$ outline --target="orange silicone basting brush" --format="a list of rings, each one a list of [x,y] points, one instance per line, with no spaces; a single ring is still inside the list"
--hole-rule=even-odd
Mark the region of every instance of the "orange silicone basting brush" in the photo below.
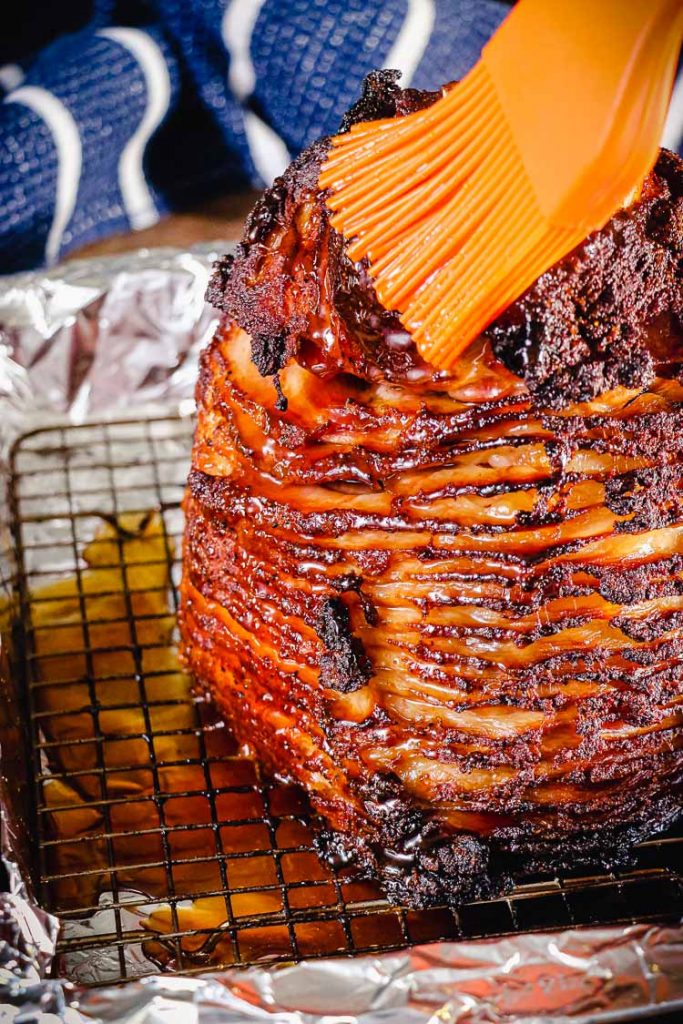
[[[683,0],[520,0],[466,77],[428,108],[402,118],[360,123],[336,138],[320,178],[335,226],[349,241],[351,259],[367,257],[378,295],[386,308],[398,310],[424,357],[440,368],[450,369],[467,344],[549,267],[610,218],[638,188],[656,160],[683,31]]]

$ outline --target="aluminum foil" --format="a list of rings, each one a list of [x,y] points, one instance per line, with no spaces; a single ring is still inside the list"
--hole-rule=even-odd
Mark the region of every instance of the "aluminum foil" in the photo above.
[[[235,1024],[432,1024],[500,1022],[599,1024],[659,1017],[663,1011],[683,1014],[683,927],[627,926],[517,935],[495,940],[431,944],[394,954],[304,962],[285,968],[253,968],[197,977],[150,974],[121,987],[80,990],[58,979],[47,980],[59,923],[37,906],[31,895],[31,843],[21,803],[16,764],[21,732],[11,681],[5,667],[0,725],[0,834],[5,893],[0,896],[0,1020],[85,1022]],[[0,457],[5,458],[15,436],[45,423],[150,415],[151,411],[191,413],[198,354],[215,329],[216,315],[203,300],[211,260],[229,245],[217,243],[188,250],[144,250],[118,257],[74,262],[48,271],[0,279]],[[14,571],[10,539],[3,535],[2,579],[8,590]]]
[[[5,447],[20,432],[39,422],[53,422],[59,415],[79,423],[91,416],[113,416],[176,407],[187,408],[194,392],[198,353],[214,332],[217,314],[203,301],[211,262],[230,245],[218,242],[183,251],[172,249],[145,250],[116,257],[77,261],[46,272],[28,273],[0,278],[0,442]]]

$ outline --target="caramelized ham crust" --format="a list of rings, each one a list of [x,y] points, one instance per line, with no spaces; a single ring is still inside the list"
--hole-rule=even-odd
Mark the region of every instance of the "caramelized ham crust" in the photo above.
[[[668,824],[680,813],[683,759],[680,708],[683,667],[683,386],[680,381],[683,169],[679,159],[664,153],[637,201],[537,282],[445,376],[423,362],[395,314],[380,307],[364,267],[348,261],[316,186],[325,141],[308,150],[256,205],[236,256],[217,265],[209,293],[226,317],[202,359],[197,393],[199,414],[188,493],[181,622],[186,661],[238,733],[272,769],[300,781],[332,829],[321,839],[330,853],[381,878],[390,898],[419,906],[499,891],[511,870],[549,870],[620,862],[633,842]],[[372,76],[352,117],[400,115],[433,97],[399,89],[391,72]]]

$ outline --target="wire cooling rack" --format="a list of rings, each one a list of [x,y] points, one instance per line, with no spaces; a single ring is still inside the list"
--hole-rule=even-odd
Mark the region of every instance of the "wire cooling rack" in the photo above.
[[[39,429],[20,438],[13,449],[10,489],[11,527],[18,560],[15,660],[25,699],[40,893],[43,904],[62,919],[59,971],[82,982],[115,981],[161,969],[189,973],[224,966],[390,950],[438,939],[472,938],[570,926],[676,918],[683,912],[682,861],[683,835],[679,832],[641,844],[635,869],[619,875],[527,879],[506,898],[420,912],[391,907],[372,885],[343,877],[317,857],[312,840],[311,813],[300,791],[263,777],[257,764],[239,750],[206,704],[195,701],[175,662],[173,628],[182,522],[181,502],[193,427],[186,419],[162,419]],[[152,533],[150,552],[126,547],[136,530]],[[95,578],[87,560],[102,545]]]

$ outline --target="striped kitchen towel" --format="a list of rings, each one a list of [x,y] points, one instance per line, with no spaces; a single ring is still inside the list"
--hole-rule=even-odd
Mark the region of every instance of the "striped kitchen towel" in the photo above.
[[[510,6],[499,0],[93,0],[92,9],[82,0],[88,24],[31,54],[8,53],[5,36],[0,81],[4,99],[0,107],[0,273],[53,263],[73,248],[113,232],[149,226],[165,213],[250,184],[262,187],[280,173],[293,156],[316,137],[336,130],[343,112],[358,96],[363,76],[374,67],[396,67],[403,72],[402,84],[429,89],[465,74]],[[683,86],[679,79],[667,132],[667,144],[680,147],[683,130]],[[66,0],[56,7],[68,25],[70,6]]]

